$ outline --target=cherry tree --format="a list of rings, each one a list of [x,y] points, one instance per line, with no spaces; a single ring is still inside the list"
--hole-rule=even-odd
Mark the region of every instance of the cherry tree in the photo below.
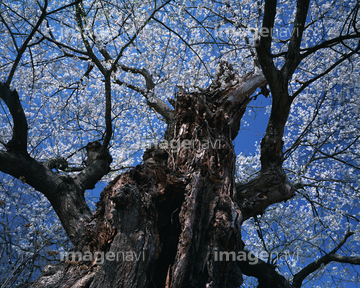
[[[19,238],[15,244],[8,240],[16,236],[10,221],[2,221],[3,241],[8,247],[34,258],[41,248],[64,240],[65,236],[53,234],[60,223],[73,245],[72,251],[78,258],[46,267],[32,287],[192,287],[296,287],[306,286],[339,287],[349,282],[358,282],[359,246],[359,72],[360,31],[358,1],[284,1],[165,1],[27,1],[2,1],[0,5],[1,52],[0,83],[1,110],[0,169],[4,174],[0,207],[3,219],[9,219],[11,205],[23,206],[27,235],[40,235],[48,240],[30,251],[33,244]],[[266,130],[259,145],[237,138],[250,104],[255,106],[261,97],[271,97]],[[84,253],[116,255],[125,251],[143,254],[141,259],[106,259],[100,266],[97,259],[80,259]],[[84,195],[99,182],[111,180],[93,211]],[[258,148],[254,155],[234,154],[234,139]],[[38,207],[46,207],[45,198],[59,218],[46,223],[44,213],[31,217]],[[21,184],[27,195],[37,195],[28,206],[15,198],[15,185]],[[19,267],[3,281],[2,288],[15,283]],[[26,282],[30,275],[16,280]]]

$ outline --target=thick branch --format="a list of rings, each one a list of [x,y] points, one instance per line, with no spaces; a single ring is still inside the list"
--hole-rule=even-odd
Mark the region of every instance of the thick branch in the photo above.
[[[273,61],[271,53],[271,47],[272,37],[271,33],[262,33],[260,40],[256,48],[257,53],[259,62],[261,66],[265,76],[269,82],[271,90],[275,89],[275,83],[277,76],[279,72],[276,68]],[[265,8],[263,21],[262,26],[262,31],[272,31],[274,26],[274,18],[275,20],[277,1],[275,0],[269,0],[265,2]]]
[[[94,189],[97,182],[101,180],[101,178],[105,175],[110,171],[109,164],[110,164],[109,159],[104,158],[102,159],[98,159],[93,162],[90,166],[81,171],[78,175],[74,177],[75,182],[80,186],[82,190],[93,189]]]
[[[300,52],[300,47],[303,34],[310,1],[308,0],[298,0],[297,3],[295,20],[293,29],[292,34],[288,48],[288,51],[285,58],[285,63],[282,69],[283,74],[285,79],[289,80],[297,67],[301,61]]]
[[[287,83],[283,81],[282,73],[278,73],[276,80],[272,79],[273,82],[269,82],[272,94],[272,105],[271,112],[265,134],[261,142],[261,173],[267,173],[270,171],[278,171],[282,170],[283,156],[283,141],[282,139],[286,122],[289,114],[292,101],[292,98],[288,96]]]
[[[231,87],[229,92],[226,97],[222,96],[221,103],[230,102],[232,103],[232,109],[236,105],[242,102],[247,98],[248,98],[255,92],[257,88],[265,86],[267,84],[267,80],[261,70],[255,67],[255,70],[247,74],[240,78],[236,79],[237,83],[235,86]],[[230,110],[225,112],[231,112]]]
[[[13,119],[13,132],[12,139],[6,144],[8,151],[24,154],[27,154],[27,133],[28,127],[27,122],[19,97],[18,93],[9,89],[8,85],[0,83],[0,97],[5,103],[8,108]]]
[[[292,288],[292,287],[288,280],[287,280],[274,269],[276,268],[256,257],[251,253],[246,251],[246,255],[252,255],[248,257],[247,261],[239,261],[237,262],[243,274],[257,278],[259,283],[257,288]],[[251,264],[249,259],[252,259]]]
[[[330,254],[329,257],[330,257],[330,261],[336,262],[345,263],[356,265],[360,265],[360,257],[358,256],[344,256],[336,254]]]
[[[288,82],[283,73],[276,69],[273,62],[271,54],[271,33],[268,35],[262,35],[257,50],[259,61],[265,76],[268,81],[270,87],[272,98],[272,106],[271,113],[265,135],[261,142],[261,173],[274,173],[272,172],[278,173],[282,170],[283,156],[283,144],[282,137],[284,132],[284,128],[289,114],[292,99],[288,94]],[[273,26],[276,13],[276,0],[269,0],[265,2],[265,9],[262,29],[268,29],[268,31],[272,31]],[[292,41],[294,49],[297,47],[299,41],[302,41],[295,35]],[[302,21],[303,15],[299,16],[298,21]]]
[[[6,173],[27,183],[34,188],[45,195],[50,202],[62,223],[64,228],[74,245],[78,245],[84,238],[83,222],[87,220],[91,216],[91,212],[84,199],[84,192],[74,181],[71,177],[65,176],[60,176],[27,155],[16,154],[8,152],[0,151],[0,171]]]
[[[291,102],[291,98],[287,96],[286,92],[285,96],[277,101],[273,98],[272,108],[270,117],[266,131],[265,135],[261,142],[261,173],[267,173],[270,171],[277,171],[282,170],[283,156],[283,141],[282,139],[286,122],[289,114]]]
[[[95,141],[87,144],[86,148],[87,152],[86,168],[80,172],[77,176],[74,177],[75,182],[80,186],[82,190],[93,189],[98,181],[100,181],[103,176],[107,174],[110,170],[110,164],[112,161],[112,159],[107,148],[104,154],[101,150],[104,145],[105,144],[101,145],[99,141]]]
[[[285,201],[295,196],[294,192],[294,188],[283,173],[281,171],[278,173],[266,174],[262,174],[245,184],[236,184],[236,200],[242,212],[243,221],[260,214],[263,214],[268,206],[278,202]]]
[[[109,172],[109,166],[112,160],[108,150],[100,156],[100,148],[93,152],[91,142],[87,147],[88,157],[87,168],[73,179],[67,176],[60,176],[44,165],[31,158],[27,153],[26,149],[27,145],[27,125],[26,118],[19,99],[18,92],[10,90],[7,86],[1,83],[0,86],[0,95],[8,107],[14,120],[13,137],[7,145],[8,152],[0,151],[0,171],[6,173],[27,183],[34,188],[45,195],[52,205],[55,211],[59,217],[68,235],[74,244],[77,245],[84,239],[84,232],[82,222],[90,217],[91,212],[85,201],[84,196],[85,189],[92,189],[103,176]]]
[[[54,187],[60,184],[61,180],[58,175],[43,165],[38,162],[27,155],[15,154],[10,152],[0,151],[0,171],[1,171],[25,182],[37,190],[45,194],[48,191],[54,191]]]
[[[105,155],[107,151],[111,138],[113,132],[112,129],[112,125],[111,112],[112,108],[111,99],[111,77],[110,79],[111,72],[107,72],[105,76],[105,121],[106,127],[105,136],[102,147],[101,152],[102,155]]]

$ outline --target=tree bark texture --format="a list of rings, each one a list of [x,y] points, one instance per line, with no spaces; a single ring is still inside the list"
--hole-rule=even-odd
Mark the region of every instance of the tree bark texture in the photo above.
[[[105,260],[102,265],[96,265],[95,261],[66,261],[56,266],[48,267],[32,287],[198,287],[239,287],[243,281],[242,274],[257,275],[255,267],[238,261],[218,261],[214,251],[244,251],[244,244],[241,238],[241,228],[243,221],[264,211],[271,204],[291,198],[293,194],[293,189],[281,167],[275,162],[276,169],[264,169],[257,178],[244,185],[236,184],[234,178],[236,158],[232,142],[238,133],[241,119],[254,91],[259,87],[266,85],[265,77],[258,70],[239,78],[228,63],[222,63],[219,75],[209,88],[201,92],[188,93],[183,89],[179,89],[174,106],[174,116],[167,129],[163,142],[146,150],[143,157],[143,163],[114,179],[103,191],[96,211],[83,227],[85,231],[80,247],[81,251],[102,252],[112,255],[126,255],[130,257],[120,257],[115,261]],[[261,287],[271,287],[264,284],[270,279],[274,279],[272,287],[291,287],[289,283],[270,266],[264,263],[265,269],[261,279],[265,279]],[[279,135],[269,135],[275,138]]]

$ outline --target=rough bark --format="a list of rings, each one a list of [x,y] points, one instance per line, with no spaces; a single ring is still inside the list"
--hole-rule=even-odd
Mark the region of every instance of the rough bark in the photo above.
[[[210,87],[200,93],[187,93],[182,88],[178,91],[173,113],[173,118],[167,129],[164,142],[145,151],[143,158],[144,163],[114,179],[103,191],[95,213],[85,226],[85,235],[81,251],[112,253],[131,252],[140,257],[139,261],[128,261],[121,257],[115,261],[106,261],[98,267],[94,261],[72,261],[60,264],[59,268],[52,269],[54,274],[41,276],[32,287],[238,287],[242,282],[242,269],[247,270],[236,261],[218,261],[214,255],[214,251],[241,251],[245,248],[241,238],[241,226],[243,221],[264,211],[271,204],[291,198],[293,194],[293,189],[281,168],[262,171],[259,177],[244,185],[236,185],[234,179],[235,155],[232,143],[238,132],[241,119],[254,91],[267,83],[259,69],[240,78],[233,70],[230,64],[222,62],[219,76]],[[287,283],[274,269],[268,274]]]
[[[259,264],[253,265],[247,261],[217,261],[215,251],[245,251],[241,236],[241,225],[246,219],[263,213],[269,205],[292,198],[294,190],[283,169],[283,134],[293,98],[310,84],[330,71],[340,63],[359,51],[360,46],[343,57],[322,73],[309,80],[290,97],[288,93],[288,83],[301,61],[315,51],[345,40],[359,37],[357,33],[353,35],[340,36],[304,50],[300,54],[300,47],[310,0],[298,0],[292,34],[282,68],[278,69],[271,51],[272,35],[262,36],[256,44],[257,58],[254,62],[260,64],[262,72],[258,69],[240,78],[227,63],[221,62],[218,76],[208,89],[198,93],[189,93],[179,88],[173,110],[153,93],[155,85],[149,72],[143,68],[128,67],[118,63],[124,50],[135,41],[137,35],[148,21],[144,23],[121,49],[116,58],[112,60],[105,47],[99,50],[106,61],[114,60],[108,71],[93,51],[85,34],[86,18],[80,0],[63,7],[76,6],[76,17],[86,51],[80,53],[89,57],[93,62],[84,76],[88,76],[94,64],[105,78],[106,110],[105,114],[106,130],[103,144],[96,142],[89,143],[86,148],[88,156],[86,167],[79,169],[80,173],[72,177],[57,173],[53,169],[67,170],[67,163],[64,158],[52,159],[42,164],[27,154],[27,121],[17,92],[8,89],[20,60],[31,39],[46,16],[47,0],[42,10],[41,16],[19,50],[6,83],[0,83],[0,97],[8,108],[13,119],[13,138],[7,143],[2,143],[5,150],[0,152],[0,170],[27,183],[47,197],[54,208],[74,245],[74,251],[121,254],[117,261],[106,259],[102,265],[97,265],[96,259],[87,260],[75,258],[46,268],[41,276],[32,287],[236,287],[242,283],[242,274],[256,277],[259,281],[259,287],[291,287],[290,283],[276,272],[275,268],[259,260]],[[160,114],[168,125],[165,137],[169,144],[148,149],[143,156],[144,163],[114,179],[102,193],[96,213],[92,216],[84,198],[84,191],[93,187],[108,171],[112,159],[107,150],[112,134],[111,111],[111,74],[117,69],[142,75],[145,80],[146,90],[115,79],[116,84],[124,85],[145,96],[148,106]],[[241,119],[254,91],[258,88],[263,88],[267,83],[270,87],[272,98],[272,109],[265,135],[261,142],[261,170],[256,178],[244,184],[236,184],[234,180],[235,156],[232,142],[238,133]],[[303,280],[320,265],[333,261],[358,263],[358,259],[337,255],[335,250],[307,266],[294,277],[293,287],[300,287]],[[276,12],[277,0],[266,0],[262,28],[272,32]],[[164,25],[153,16],[163,6],[159,5],[148,18]],[[63,45],[43,36],[57,45]]]
[[[13,138],[6,145],[6,151],[0,151],[0,170],[27,182],[49,199],[74,245],[74,252],[105,253],[119,254],[136,253],[131,259],[120,257],[115,261],[107,259],[99,267],[96,260],[74,259],[47,269],[32,287],[238,287],[242,282],[242,273],[248,271],[235,261],[217,261],[213,251],[241,251],[245,248],[241,238],[241,225],[246,219],[264,212],[269,205],[293,197],[293,189],[282,168],[282,136],[290,105],[283,75],[273,67],[268,59],[267,41],[258,47],[259,59],[266,76],[258,69],[239,78],[230,64],[221,61],[218,75],[209,87],[201,92],[188,93],[183,89],[179,89],[173,110],[149,105],[163,115],[168,125],[165,137],[166,142],[146,151],[144,155],[144,163],[115,179],[103,192],[95,214],[91,215],[84,199],[84,190],[91,188],[108,172],[111,159],[106,148],[111,134],[111,124],[107,125],[107,143],[89,143],[87,147],[88,158],[87,167],[75,176],[60,175],[51,170],[52,166],[40,163],[27,154],[27,131],[26,120],[17,93],[2,84],[0,93],[13,118],[14,124]],[[273,94],[273,107],[265,137],[261,144],[261,171],[257,178],[244,185],[236,185],[234,180],[235,164],[235,155],[232,143],[238,133],[241,119],[253,93],[267,84],[268,80]],[[152,85],[145,71],[132,69],[132,73],[140,73],[145,77],[147,86],[146,95],[152,92]],[[285,280],[273,271],[268,273],[275,279]]]

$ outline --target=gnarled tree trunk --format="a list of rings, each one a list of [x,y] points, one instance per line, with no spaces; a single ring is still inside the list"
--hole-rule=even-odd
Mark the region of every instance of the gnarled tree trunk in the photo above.
[[[291,198],[294,190],[287,180],[280,163],[275,162],[271,165],[271,155],[265,161],[270,168],[262,170],[257,178],[244,185],[236,185],[234,178],[235,166],[235,155],[232,143],[238,132],[241,119],[254,91],[266,84],[265,76],[257,70],[239,78],[227,63],[222,63],[217,80],[206,90],[200,93],[186,93],[183,89],[179,89],[174,107],[174,116],[166,131],[164,141],[148,149],[143,156],[144,163],[114,179],[103,191],[95,213],[85,226],[85,235],[77,249],[84,253],[105,253],[103,265],[96,265],[95,259],[74,259],[46,269],[33,287],[217,287],[238,287],[242,282],[242,273],[255,276],[257,267],[249,265],[248,260],[238,261],[219,261],[218,253],[224,251],[237,253],[245,249],[241,237],[241,227],[244,220],[263,212],[270,204]],[[263,265],[262,287],[290,287],[289,283],[271,267],[260,261],[257,265]],[[277,135],[268,135],[268,139],[263,140],[262,147],[280,145]],[[272,157],[277,160],[279,155]]]

